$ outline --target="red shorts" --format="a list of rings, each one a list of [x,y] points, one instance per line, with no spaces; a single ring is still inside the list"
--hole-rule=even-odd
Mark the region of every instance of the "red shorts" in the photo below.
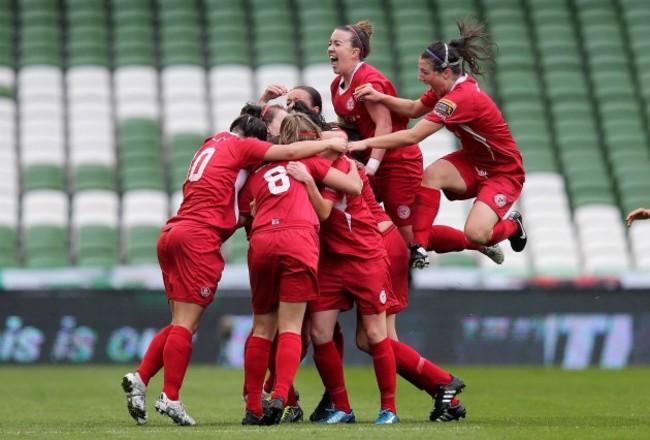
[[[253,312],[258,315],[269,313],[277,309],[279,301],[288,302],[305,302],[310,301],[318,297],[318,280],[317,275],[319,256],[319,239],[315,228],[285,228],[252,232],[248,257],[249,272],[251,287]]]
[[[366,260],[338,255],[334,256],[321,256],[318,269],[318,278],[320,290],[320,296],[309,304],[309,313],[332,310],[350,311],[356,301],[358,311],[363,315],[380,314],[395,304],[396,300],[393,295],[388,269],[388,261],[386,256],[371,260]]]
[[[168,300],[191,303],[206,307],[213,301],[219,281],[221,278],[225,263],[221,254],[222,239],[218,230],[201,226],[178,223],[172,226],[166,226],[163,230],[157,244],[157,253]]]
[[[440,158],[448,161],[458,170],[466,184],[467,190],[465,194],[460,194],[447,191],[444,191],[445,196],[450,200],[466,200],[475,197],[486,204],[501,218],[505,216],[515,202],[520,196],[525,178],[523,173],[511,174],[480,175],[478,170],[471,163],[463,150],[460,150]]]
[[[410,225],[413,223],[412,213],[415,197],[421,187],[423,174],[422,160],[406,160],[396,163],[382,163],[378,170],[376,175],[370,178],[370,184],[377,199],[380,203],[383,202],[385,211],[394,223],[399,227]]]
[[[387,314],[395,314],[407,308],[408,304],[409,284],[408,280],[409,270],[409,252],[402,236],[395,225],[392,225],[382,233],[389,260],[389,270],[393,293],[396,300],[396,304],[387,309]]]

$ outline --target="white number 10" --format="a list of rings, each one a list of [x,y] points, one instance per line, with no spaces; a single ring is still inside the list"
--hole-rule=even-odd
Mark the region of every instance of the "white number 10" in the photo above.
[[[193,158],[188,175],[188,181],[193,182],[198,181],[201,177],[211,158],[215,152],[215,148],[211,147],[204,150],[199,154]]]
[[[276,166],[265,173],[263,177],[267,181],[269,190],[271,194],[276,195],[288,191],[290,185],[290,181],[287,175],[286,170],[283,166]]]

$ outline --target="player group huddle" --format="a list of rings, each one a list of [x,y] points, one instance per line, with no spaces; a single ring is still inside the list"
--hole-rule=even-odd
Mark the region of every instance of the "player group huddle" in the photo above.
[[[399,423],[395,394],[397,373],[433,398],[430,421],[443,422],[464,419],[467,410],[457,397],[466,384],[398,340],[395,316],[408,306],[408,266],[421,269],[428,266],[428,252],[479,251],[500,265],[505,258],[499,243],[508,238],[514,251],[523,251],[527,238],[519,212],[508,212],[520,194],[525,179],[521,157],[506,124],[492,100],[480,89],[472,75],[482,74],[477,60],[490,60],[489,45],[470,44],[477,39],[488,41],[481,24],[470,21],[459,22],[460,38],[449,43],[433,42],[420,55],[418,77],[431,88],[416,100],[399,99],[390,80],[364,60],[370,53],[371,24],[366,21],[334,29],[327,51],[335,76],[331,85],[332,101],[339,120],[329,124],[322,119],[322,99],[313,87],[269,85],[258,104],[248,103],[227,131],[207,139],[190,164],[180,209],[162,229],[157,251],[171,313],[171,323],[155,335],[138,369],[122,378],[129,413],[139,425],[147,422],[146,389],[151,377],[164,368],[163,388],[154,409],[181,425],[194,425],[179,396],[192,350],[191,340],[202,314],[214,298],[224,265],[220,247],[238,227],[246,227],[249,243],[248,262],[252,297],[253,327],[245,345],[243,394],[246,405],[242,425],[269,425],[301,421],[304,415],[293,383],[298,367],[312,345],[314,361],[326,391],[309,420],[321,424],[356,422],[345,384],[343,365],[343,338],[337,321],[339,313],[357,307],[356,346],[371,356],[380,395],[379,411],[374,424]],[[424,168],[418,142],[445,126],[460,139],[462,148]],[[463,231],[435,223],[442,191],[450,200],[476,198]],[[267,102],[286,94],[287,108]],[[409,130],[408,119],[427,115]]]

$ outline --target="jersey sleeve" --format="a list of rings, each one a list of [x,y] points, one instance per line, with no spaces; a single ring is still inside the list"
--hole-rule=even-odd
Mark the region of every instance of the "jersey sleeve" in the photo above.
[[[460,124],[469,122],[475,118],[474,106],[472,97],[462,90],[457,89],[452,91],[436,102],[432,111],[426,117],[427,120],[442,124]]]
[[[422,104],[426,107],[433,109],[436,104],[438,100],[438,99],[432,90],[430,89],[421,95],[420,100]]]
[[[243,168],[249,168],[257,165],[263,162],[266,153],[273,144],[254,138],[243,138],[237,147],[240,152],[242,161],[241,166]]]
[[[318,181],[322,181],[329,170],[332,166],[332,162],[319,156],[314,156],[309,158],[302,160],[311,175]]]

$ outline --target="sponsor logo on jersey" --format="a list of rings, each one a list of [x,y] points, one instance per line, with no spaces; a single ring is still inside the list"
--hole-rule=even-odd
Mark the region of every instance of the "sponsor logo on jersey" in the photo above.
[[[399,205],[397,209],[397,214],[400,219],[406,219],[410,217],[411,213],[411,212],[409,207],[405,205]]]
[[[498,207],[502,207],[506,205],[507,201],[507,198],[504,194],[500,193],[499,193],[494,196],[494,202]]]
[[[441,98],[436,104],[434,108],[434,112],[444,119],[445,119],[451,116],[455,110],[457,105],[456,103],[446,98]]]
[[[384,290],[382,290],[379,295],[379,300],[381,304],[386,304],[387,298],[386,291]]]
[[[346,109],[350,111],[354,109],[355,105],[354,98],[352,97],[350,97],[346,103]]]
[[[211,289],[208,287],[202,287],[200,290],[200,295],[207,298],[211,293]]]

